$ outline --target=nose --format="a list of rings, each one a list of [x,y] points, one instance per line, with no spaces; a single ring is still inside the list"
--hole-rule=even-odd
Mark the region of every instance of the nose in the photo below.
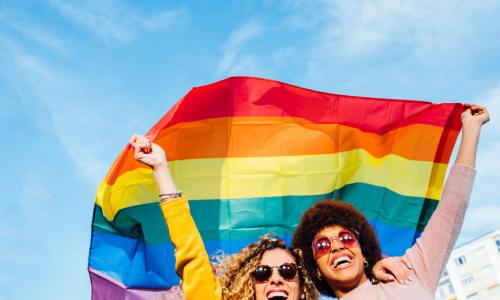
[[[331,249],[332,249],[331,251],[332,253],[337,251],[345,249],[345,247],[341,242],[336,239],[332,239],[332,244]]]
[[[283,279],[279,274],[277,268],[273,268],[272,274],[269,280],[270,283],[273,284],[281,284],[283,283]]]

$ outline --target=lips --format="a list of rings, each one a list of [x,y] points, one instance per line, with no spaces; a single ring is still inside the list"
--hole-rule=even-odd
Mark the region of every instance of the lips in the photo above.
[[[344,252],[335,253],[331,258],[331,262],[330,264],[333,269],[340,270],[350,267],[352,265],[354,258],[352,254],[346,251],[342,251]]]
[[[336,268],[343,265],[352,263],[352,259],[350,257],[346,256],[341,256],[334,260],[334,268]]]
[[[280,289],[273,289],[266,294],[266,298],[269,299],[273,299],[277,298],[282,299],[287,299],[288,297],[288,293],[286,290]]]

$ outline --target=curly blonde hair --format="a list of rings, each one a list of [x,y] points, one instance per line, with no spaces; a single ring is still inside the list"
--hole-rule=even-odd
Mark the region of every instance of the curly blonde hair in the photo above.
[[[217,276],[219,277],[222,288],[222,299],[229,300],[251,300],[255,298],[255,292],[253,279],[251,274],[260,262],[264,253],[267,251],[278,248],[287,250],[294,258],[298,267],[300,283],[305,292],[305,299],[310,300],[314,300],[318,299],[318,293],[312,281],[305,268],[301,250],[288,248],[284,240],[269,235],[265,235],[257,242],[253,243],[242,249],[237,254],[227,255],[222,254],[214,256],[216,262],[214,266]]]

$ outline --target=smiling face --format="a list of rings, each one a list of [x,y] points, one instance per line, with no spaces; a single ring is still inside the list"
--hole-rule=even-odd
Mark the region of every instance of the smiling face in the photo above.
[[[292,280],[286,280],[279,275],[277,267],[287,263],[297,264],[294,258],[286,249],[276,248],[275,249],[269,250],[264,253],[260,262],[260,265],[266,265],[272,267],[273,271],[271,277],[265,282],[255,282],[255,300],[273,299],[280,300],[299,300],[302,292],[303,292],[301,286],[298,273]]]
[[[320,236],[333,237],[336,237],[331,240],[332,246],[330,253],[321,256],[317,256],[316,263],[323,278],[338,296],[337,290],[343,293],[348,292],[367,280],[364,270],[364,257],[359,242],[356,241],[351,247],[347,247],[340,243],[337,238],[339,233],[346,230],[344,227],[336,225],[327,227],[317,233],[315,237],[316,238]]]

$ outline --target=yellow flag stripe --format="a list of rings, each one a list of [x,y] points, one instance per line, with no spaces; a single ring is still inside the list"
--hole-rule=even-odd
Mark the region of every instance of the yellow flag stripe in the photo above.
[[[434,199],[439,199],[448,164],[409,160],[392,154],[379,158],[373,156],[362,148],[350,151],[320,155],[286,156],[269,157],[221,158],[178,160],[168,163],[174,177],[177,187],[185,192],[191,200],[221,199],[229,199],[299,195],[314,195],[327,193],[351,183],[364,183],[386,188],[401,195]],[[120,209],[128,207],[157,201],[157,188],[150,169],[139,168],[125,173],[118,177],[114,185],[108,185],[104,181],[98,189],[96,202],[103,208],[104,215],[111,220]]]

